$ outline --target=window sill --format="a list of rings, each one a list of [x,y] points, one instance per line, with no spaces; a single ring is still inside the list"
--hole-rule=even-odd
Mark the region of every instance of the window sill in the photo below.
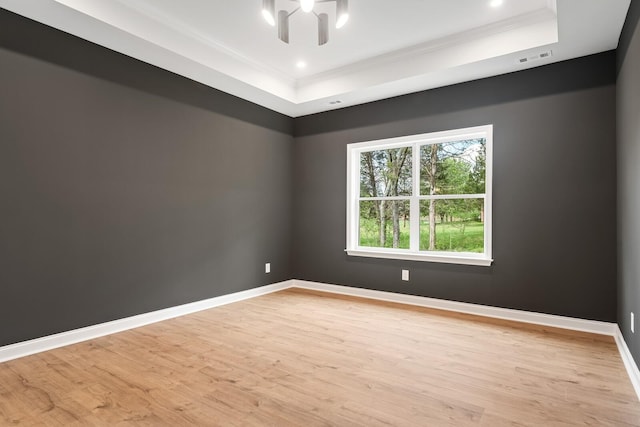
[[[477,256],[470,254],[462,254],[447,252],[449,253],[435,254],[431,253],[427,254],[421,254],[402,251],[366,249],[346,249],[347,254],[351,256],[367,257],[387,259],[391,259],[432,262],[467,265],[484,266],[490,266],[494,259],[488,258],[481,254]]]

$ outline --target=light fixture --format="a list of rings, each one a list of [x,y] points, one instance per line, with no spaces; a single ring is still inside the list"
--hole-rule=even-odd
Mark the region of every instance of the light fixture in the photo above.
[[[328,14],[324,13],[320,13],[322,14],[317,15],[318,21],[318,45],[322,45],[326,44],[329,40],[329,21]]]
[[[348,7],[348,0],[337,0],[336,27],[338,29],[342,28],[345,25],[349,18]]]
[[[490,5],[491,7],[496,8],[502,5],[503,4],[503,0],[491,0]]]
[[[288,44],[289,42],[289,15],[287,11],[281,10],[278,14],[278,36],[280,40]]]
[[[316,17],[318,22],[318,45],[320,46],[329,42],[329,15],[326,13],[317,13],[313,11],[316,0],[288,0],[299,4],[299,7],[290,12],[286,10],[280,10],[277,16],[278,38],[285,43],[289,44],[289,18],[299,10],[309,13],[313,13]],[[348,0],[317,0],[317,3],[323,3],[336,2],[336,28],[341,28],[345,25],[349,18],[348,7]],[[262,11],[264,18],[270,25],[275,26],[276,22],[275,17],[275,0],[263,0],[263,4]]]
[[[312,11],[314,7],[315,0],[300,0],[300,6],[303,12],[304,12],[308,13]]]
[[[307,67],[307,63],[305,61],[301,60],[300,60],[296,63],[296,67],[299,69],[303,69]]]
[[[262,15],[269,25],[274,26],[275,26],[275,0],[263,0],[262,11]]]

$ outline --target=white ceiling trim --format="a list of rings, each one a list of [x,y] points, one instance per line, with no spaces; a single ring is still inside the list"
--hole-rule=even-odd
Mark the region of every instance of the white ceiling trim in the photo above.
[[[316,81],[320,81],[343,74],[378,66],[385,63],[409,60],[417,56],[424,56],[433,52],[466,44],[478,39],[511,32],[521,28],[542,23],[553,24],[556,28],[551,32],[544,35],[550,38],[550,42],[557,42],[557,16],[549,9],[543,9],[473,29],[459,34],[455,34],[445,37],[402,49],[342,67],[299,79],[298,82],[300,86]]]
[[[288,75],[280,71],[261,62],[255,60],[217,41],[197,30],[169,16],[158,9],[147,4],[133,3],[127,3],[126,0],[111,0],[119,3],[124,7],[134,10],[143,17],[146,16],[175,31],[206,45],[210,48],[220,52],[251,67],[274,76],[284,81],[290,85],[295,85],[296,80]],[[80,2],[72,0],[54,0],[59,2],[78,9],[78,8],[72,5],[71,1],[76,5]],[[86,3],[88,0],[81,0],[81,3]]]
[[[169,16],[154,7],[129,4],[123,0],[0,0],[1,7],[117,51],[290,116],[294,117],[471,80],[520,70],[615,48],[631,0],[557,0],[548,0],[546,8],[454,35],[403,49],[297,80],[272,67],[257,61]],[[517,58],[553,49],[553,57],[530,64],[518,64]]]
[[[342,94],[395,81],[399,83],[408,78],[430,74],[439,70],[448,70],[464,65],[478,62],[529,49],[552,44],[558,42],[557,17],[549,9],[532,13],[417,46],[408,48],[318,75],[298,80],[297,101],[303,103],[323,99],[334,98]],[[419,91],[423,88],[413,88]]]
[[[109,2],[108,7],[101,0],[54,0],[54,1],[138,38],[147,41],[204,66],[230,76],[235,76],[247,84],[272,93],[290,102],[296,102],[296,96],[294,88],[294,80],[278,72],[273,72],[265,67],[259,66],[241,55],[216,43],[212,43],[205,37],[193,31],[189,31],[183,26],[171,20],[160,18],[158,14],[150,15],[141,13],[118,0]],[[135,52],[133,57],[141,57],[145,52]],[[173,66],[173,64],[163,64],[159,66]]]

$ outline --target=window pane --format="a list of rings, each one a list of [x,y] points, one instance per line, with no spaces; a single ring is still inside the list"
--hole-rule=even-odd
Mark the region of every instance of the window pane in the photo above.
[[[465,140],[421,146],[420,151],[420,195],[474,194],[485,194],[486,144],[486,139],[479,139]]]
[[[469,252],[484,253],[484,199],[456,199],[454,200],[420,200],[420,251],[426,251]]]
[[[381,200],[379,201],[360,201],[360,207],[359,230],[359,245],[366,247],[379,247],[409,249],[410,245],[410,239],[409,235],[410,231],[410,202],[406,200],[399,201]]]
[[[366,152],[360,154],[360,197],[382,197],[412,195],[412,151],[411,147],[404,147],[404,148],[381,150]]]

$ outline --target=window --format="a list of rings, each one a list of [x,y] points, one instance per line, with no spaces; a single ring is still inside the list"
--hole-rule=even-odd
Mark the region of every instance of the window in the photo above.
[[[492,125],[352,144],[347,147],[348,168],[347,191],[347,250],[348,255],[478,265],[491,265],[491,227]]]

